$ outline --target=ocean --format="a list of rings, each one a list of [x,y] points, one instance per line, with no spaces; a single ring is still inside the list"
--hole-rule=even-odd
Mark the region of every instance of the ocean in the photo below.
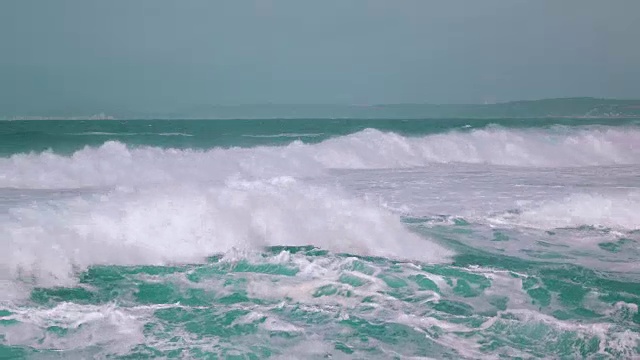
[[[622,359],[640,358],[640,120],[636,119],[373,119],[14,121],[0,122],[0,359],[147,359]]]

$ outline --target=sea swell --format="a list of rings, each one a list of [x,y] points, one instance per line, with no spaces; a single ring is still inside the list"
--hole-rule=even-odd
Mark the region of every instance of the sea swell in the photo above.
[[[640,195],[636,180],[640,163],[640,130],[636,127],[580,126],[518,129],[490,126],[415,136],[369,129],[312,143],[290,140],[278,146],[188,148],[198,137],[171,136],[189,144],[184,148],[142,145],[132,136],[97,143],[87,134],[87,146],[70,154],[50,151],[13,154],[0,160],[0,356],[95,358],[208,358],[487,358],[632,358],[640,345],[638,303],[640,294],[637,266]],[[278,138],[315,133],[296,129],[271,131]],[[161,131],[175,135],[182,130]]]
[[[306,144],[300,141],[295,141],[285,146],[262,146],[251,148],[215,148],[208,150],[175,149],[144,146],[137,147],[116,141],[108,141],[97,147],[86,147],[68,156],[60,155],[49,151],[38,153],[17,154],[0,159],[0,188],[33,188],[48,189],[202,181],[221,181],[232,175],[257,179],[281,176],[303,177],[320,175],[331,169],[385,169],[418,167],[436,163],[470,163],[525,167],[561,167],[592,166],[640,163],[640,130],[632,127],[590,127],[555,130],[517,130],[495,127],[467,132],[451,132],[420,137],[408,137],[393,133],[370,129],[349,135],[329,139],[317,144]]]
[[[446,261],[451,252],[409,231],[395,215],[365,201],[342,194],[339,190],[309,186],[286,176],[262,181],[230,181],[221,187],[204,185],[151,186],[141,189],[122,187],[108,192],[56,201],[34,202],[28,205],[9,209],[7,214],[0,214],[0,235],[6,246],[0,257],[0,278],[23,278],[41,285],[58,285],[72,283],[76,272],[92,265],[156,265],[202,261],[208,256],[238,249],[256,250],[268,246],[283,245],[294,246],[313,245],[336,252],[372,256],[398,257],[430,262]]]

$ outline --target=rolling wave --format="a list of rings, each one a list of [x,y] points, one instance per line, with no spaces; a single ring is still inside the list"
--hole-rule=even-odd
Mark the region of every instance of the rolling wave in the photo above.
[[[427,166],[433,163],[473,163],[527,167],[572,167],[640,163],[640,130],[636,128],[587,127],[576,129],[516,130],[496,127],[466,132],[452,132],[421,137],[410,137],[369,129],[349,135],[329,139],[317,144],[306,144],[297,140],[286,146],[243,148],[216,148],[204,151],[169,149],[154,147],[131,147],[116,141],[109,141],[98,147],[86,147],[68,156],[47,152],[14,155],[0,159],[0,187],[33,188],[65,188],[222,180],[234,175],[251,178],[286,176],[302,177],[319,175],[330,169],[385,169]]]
[[[430,262],[443,262],[451,252],[409,231],[394,214],[366,201],[345,195],[337,190],[308,186],[287,176],[261,181],[229,181],[223,186],[189,185],[150,187],[144,189],[122,188],[89,196],[79,196],[64,200],[39,202],[10,209],[7,215],[0,214],[0,236],[6,243],[0,257],[0,277],[31,279],[42,285],[68,284],[73,281],[74,272],[96,264],[136,265],[143,264],[154,265],[202,261],[206,256],[238,249],[260,249],[265,246],[285,245],[300,246],[312,245],[339,253],[406,258]]]
[[[632,191],[616,194],[595,194],[583,193],[573,194],[559,200],[546,201],[528,206],[524,206],[516,212],[509,212],[490,219],[493,223],[508,224],[546,229],[567,228],[577,228],[583,226],[591,226],[601,228],[609,228],[623,230],[635,230],[640,229],[640,192]]]

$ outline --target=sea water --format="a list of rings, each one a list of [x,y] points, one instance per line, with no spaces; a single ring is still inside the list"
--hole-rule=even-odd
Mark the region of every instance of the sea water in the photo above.
[[[273,119],[251,120],[12,121],[0,123],[0,358],[99,358],[122,359],[157,358],[233,359],[330,358],[368,359],[639,358],[640,346],[640,121],[631,119],[371,120],[341,119]]]

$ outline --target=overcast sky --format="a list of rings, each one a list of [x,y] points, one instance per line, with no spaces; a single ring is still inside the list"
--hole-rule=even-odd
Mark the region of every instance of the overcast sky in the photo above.
[[[115,0],[107,1],[79,0],[0,0],[0,113],[65,109],[124,108],[135,110],[165,110],[199,104],[291,103],[471,103],[572,96],[640,98],[640,0],[439,0],[186,0]]]

